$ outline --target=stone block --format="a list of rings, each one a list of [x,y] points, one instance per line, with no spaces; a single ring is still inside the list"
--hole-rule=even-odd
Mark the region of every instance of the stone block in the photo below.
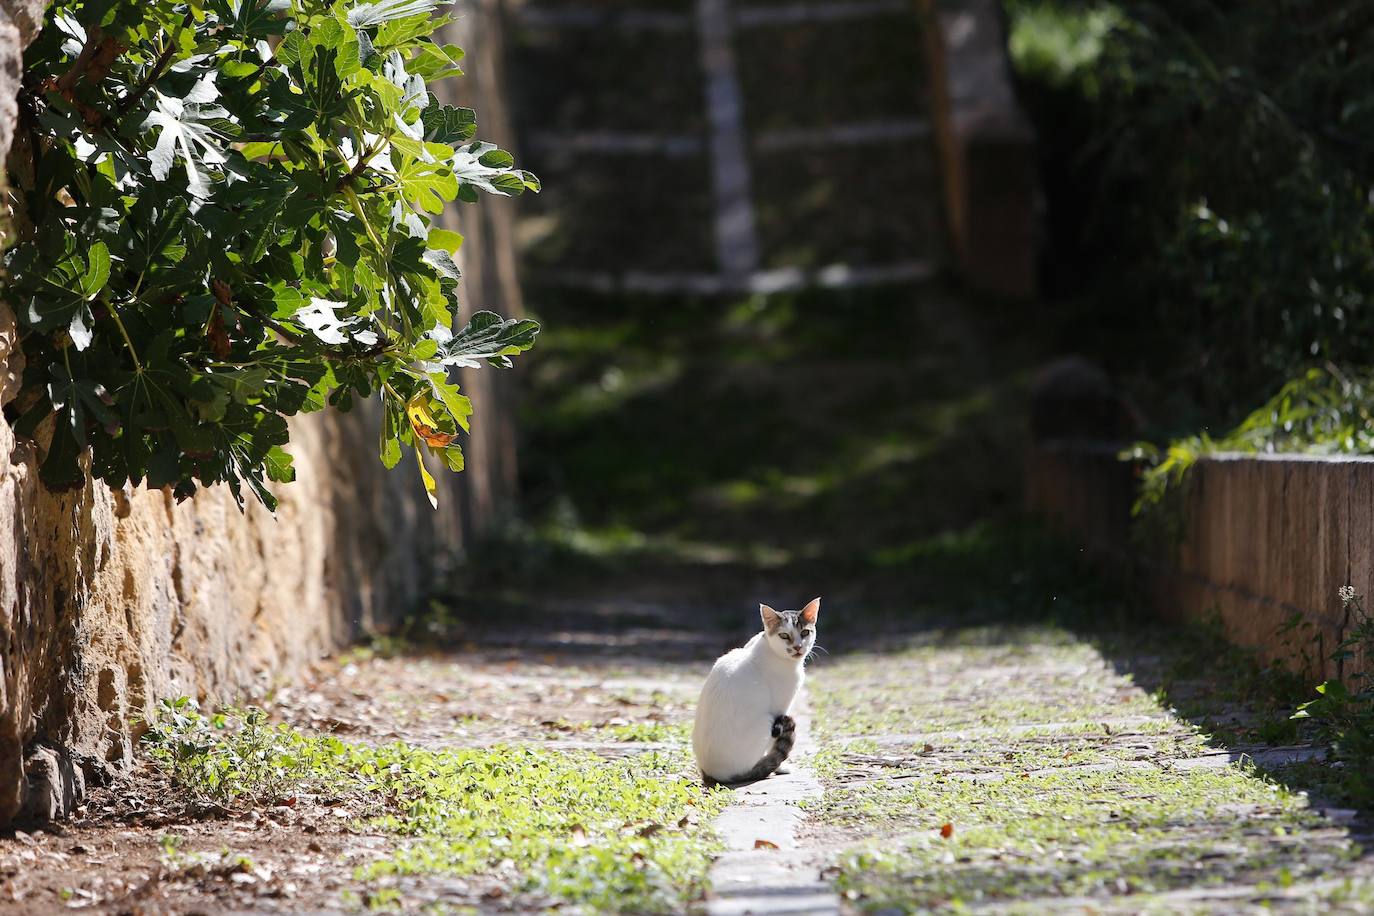
[[[920,0],[925,19],[935,133],[942,165],[947,219],[954,253],[965,283],[977,291],[1012,298],[1031,298],[1035,291],[1035,204],[1037,181],[1033,131],[1013,92],[1000,4],[990,0]]]

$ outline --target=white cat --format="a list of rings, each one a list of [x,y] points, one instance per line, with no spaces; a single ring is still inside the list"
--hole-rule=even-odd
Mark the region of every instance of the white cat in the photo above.
[[[734,649],[717,660],[704,685],[697,708],[693,736],[695,759],[707,783],[737,784],[762,779],[774,772],[790,754],[795,738],[795,723],[788,713],[804,678],[804,662],[815,644],[820,598],[814,599],[801,610],[778,612],[766,605],[759,605],[764,629],[741,648]]]

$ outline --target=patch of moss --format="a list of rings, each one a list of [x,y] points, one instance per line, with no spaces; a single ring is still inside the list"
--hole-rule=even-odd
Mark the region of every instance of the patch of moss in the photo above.
[[[960,901],[967,903],[1032,897],[1156,893],[1176,888],[1261,880],[1286,866],[1295,879],[1316,878],[1358,854],[1346,837],[1311,833],[1323,823],[1299,795],[1240,767],[1181,771],[1152,767],[1028,775],[1019,774],[995,781],[959,779],[916,780],[899,788],[877,785],[830,793],[818,815],[831,821],[883,818],[889,829],[917,829],[899,843],[865,844],[840,859],[839,887],[866,908],[914,910]]]
[[[1325,899],[1358,851],[1348,836],[1309,805],[1308,796],[1247,765],[1179,766],[1217,743],[1206,728],[1181,718],[1166,700],[1186,697],[1200,720],[1224,714],[1262,723],[1265,712],[1278,707],[1286,681],[1260,668],[1244,652],[1219,650],[1213,641],[1144,629],[1084,637],[1050,625],[932,628],[888,653],[861,653],[840,658],[812,678],[813,701],[825,740],[815,760],[828,792],[806,808],[816,822],[872,838],[837,859],[837,887],[859,908],[910,912],[987,904],[1033,911],[1047,900],[1089,899],[1094,907],[1116,897],[1133,912],[1176,907],[1171,891],[1201,892],[1218,885],[1253,901]],[[1353,878],[1349,893],[1357,900],[1364,887]],[[1290,768],[1276,774],[1313,779]]]

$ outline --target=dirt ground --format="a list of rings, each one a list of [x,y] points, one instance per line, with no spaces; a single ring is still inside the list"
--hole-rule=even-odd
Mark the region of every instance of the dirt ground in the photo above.
[[[465,747],[520,742],[619,756],[682,746],[699,682],[728,635],[673,627],[671,613],[651,614],[633,603],[610,612],[598,605],[544,609],[528,622],[477,629],[483,644],[430,649],[386,644],[388,651],[356,650],[322,664],[305,684],[280,689],[260,700],[275,718],[309,733],[333,734],[349,742],[380,744],[398,741],[429,747]],[[142,758],[136,771],[94,791],[72,821],[0,839],[0,913],[43,914],[68,909],[102,913],[353,912],[368,905],[368,887],[354,877],[358,869],[389,854],[401,839],[362,826],[372,809],[356,797],[295,796],[269,807],[228,810],[187,804],[166,776]],[[427,877],[401,881],[406,907],[542,909],[549,901],[508,895],[513,875],[496,873],[475,878]]]

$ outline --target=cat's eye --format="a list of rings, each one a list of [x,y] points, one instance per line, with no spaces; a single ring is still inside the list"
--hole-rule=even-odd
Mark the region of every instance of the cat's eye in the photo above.
[[[803,630],[799,633],[803,639],[808,638],[811,634],[811,630]]]
[[[779,635],[783,641],[790,642],[793,640],[790,634],[784,633]]]

